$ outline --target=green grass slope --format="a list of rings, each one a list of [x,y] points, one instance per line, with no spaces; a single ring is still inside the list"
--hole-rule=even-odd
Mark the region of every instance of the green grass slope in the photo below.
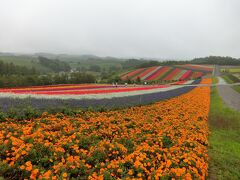
[[[233,89],[238,92],[240,93],[240,85],[236,85],[238,86],[233,86]]]
[[[210,168],[209,175],[209,179],[223,179],[221,180],[230,179],[240,179],[240,133],[239,135],[240,129],[240,112],[235,111],[226,106],[218,94],[216,87],[211,89],[211,99],[209,119],[209,123],[211,134],[209,140],[210,145],[209,148],[209,154],[210,158],[209,167]]]

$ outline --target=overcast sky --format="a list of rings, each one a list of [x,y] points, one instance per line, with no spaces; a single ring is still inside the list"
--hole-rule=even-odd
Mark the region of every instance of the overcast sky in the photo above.
[[[200,56],[217,55],[240,57],[240,0],[0,0],[0,52],[16,52],[27,53],[42,52],[57,53],[80,54],[93,54],[101,56],[134,57],[175,58],[182,59]]]

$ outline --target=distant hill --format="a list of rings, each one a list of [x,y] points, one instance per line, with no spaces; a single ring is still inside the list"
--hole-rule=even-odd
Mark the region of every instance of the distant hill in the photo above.
[[[213,56],[209,56],[209,57],[200,58],[196,58],[191,61],[192,64],[210,64],[214,65],[212,64],[221,65],[240,65],[240,59],[238,59],[230,57]]]

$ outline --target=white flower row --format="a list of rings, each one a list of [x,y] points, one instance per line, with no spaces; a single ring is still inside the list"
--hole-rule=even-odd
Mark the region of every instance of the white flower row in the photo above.
[[[182,84],[191,84],[196,80],[191,80],[187,81],[184,83]]]

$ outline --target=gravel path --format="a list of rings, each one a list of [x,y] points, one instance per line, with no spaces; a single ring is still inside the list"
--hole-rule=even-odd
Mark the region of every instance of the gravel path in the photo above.
[[[227,84],[223,78],[219,77],[218,76],[219,81],[219,85],[218,83],[217,87],[219,94],[225,103],[230,107],[238,111],[240,111],[240,93],[236,92],[231,86],[232,85],[227,85]],[[219,67],[216,67],[215,71],[216,75],[220,75]]]
[[[238,111],[240,111],[240,93],[236,92],[231,86],[230,86],[221,85],[217,86],[219,94],[225,103],[230,107]]]

